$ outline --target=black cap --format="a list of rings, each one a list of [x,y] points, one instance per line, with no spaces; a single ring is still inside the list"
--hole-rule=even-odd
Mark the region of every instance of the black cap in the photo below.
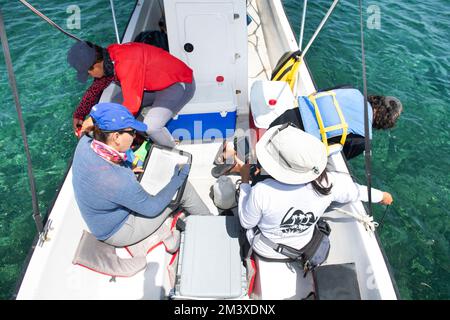
[[[67,59],[68,63],[75,69],[77,70],[77,77],[78,81],[84,83],[87,81],[89,68],[95,63],[96,59],[96,50],[88,45],[85,41],[79,41],[73,45],[68,52]]]

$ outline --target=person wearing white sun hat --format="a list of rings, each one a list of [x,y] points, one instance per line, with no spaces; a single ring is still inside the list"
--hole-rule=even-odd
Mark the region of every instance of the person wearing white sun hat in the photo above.
[[[367,187],[354,183],[346,173],[326,172],[327,154],[325,146],[320,140],[288,123],[270,128],[256,145],[256,154],[259,162],[270,177],[250,187],[250,169],[248,163],[241,168],[242,182],[240,186],[239,205],[239,217],[241,224],[247,231],[247,238],[254,251],[261,256],[272,259],[287,259],[284,255],[277,252],[262,241],[253,242],[256,226],[263,235],[277,244],[282,244],[300,250],[312,239],[314,226],[330,204],[334,201],[344,203],[361,200],[367,202]],[[374,202],[386,205],[393,203],[392,196],[388,193],[372,188],[372,198]]]

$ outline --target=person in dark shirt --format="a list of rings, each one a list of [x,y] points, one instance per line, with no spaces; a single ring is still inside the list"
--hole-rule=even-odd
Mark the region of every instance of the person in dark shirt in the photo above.
[[[82,102],[75,112],[73,123],[75,131],[80,125],[81,118],[87,115],[87,111],[99,100],[104,89],[113,81],[119,84],[120,93],[116,96],[115,100],[123,105],[136,117],[141,113],[143,117],[143,122],[148,125],[147,133],[155,143],[169,147],[174,147],[175,143],[170,133],[164,125],[191,100],[195,91],[195,83],[192,69],[182,61],[161,48],[143,43],[135,42],[120,44],[113,44],[103,48],[86,41],[80,41],[73,45],[68,52],[67,61],[78,72],[77,79],[81,82],[85,82],[90,77],[96,79],[83,98]],[[92,120],[88,118],[82,125],[81,131],[92,125]],[[142,113],[141,107],[150,107]]]
[[[84,120],[89,114],[93,106],[99,101],[101,96],[103,92],[111,83],[115,78],[114,76],[103,76],[99,78],[94,78],[94,80],[90,87],[87,89],[80,102],[73,114],[73,128],[74,132],[78,137],[78,131],[80,130]]]

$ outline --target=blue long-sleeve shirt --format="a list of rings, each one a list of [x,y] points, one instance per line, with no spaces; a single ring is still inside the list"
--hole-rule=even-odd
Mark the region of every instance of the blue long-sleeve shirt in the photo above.
[[[188,174],[188,168],[183,168],[178,175],[174,175],[169,184],[162,189],[157,195],[153,196],[147,193],[136,179],[132,170],[124,166],[110,163],[103,159],[92,150],[90,146],[92,139],[85,136],[80,139],[76,149],[72,166],[73,176],[72,180],[75,197],[83,218],[92,233],[100,240],[104,240],[110,237],[122,227],[131,212],[150,217],[154,217],[160,214],[169,204],[178,188],[182,185]]]

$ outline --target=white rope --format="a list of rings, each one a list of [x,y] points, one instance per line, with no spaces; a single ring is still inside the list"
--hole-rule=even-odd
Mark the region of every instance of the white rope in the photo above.
[[[338,212],[343,213],[352,217],[363,224],[366,230],[367,231],[371,230],[370,231],[374,232],[376,228],[377,228],[379,224],[375,221],[373,220],[373,216],[370,216],[366,214],[362,214],[358,212],[351,212],[338,208],[332,208],[332,210],[334,210]]]
[[[116,39],[117,39],[117,43],[120,44],[120,38],[119,36],[117,24],[115,14],[114,5],[113,0],[110,0],[110,4],[112,12],[113,21],[115,29]]]

